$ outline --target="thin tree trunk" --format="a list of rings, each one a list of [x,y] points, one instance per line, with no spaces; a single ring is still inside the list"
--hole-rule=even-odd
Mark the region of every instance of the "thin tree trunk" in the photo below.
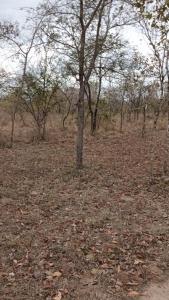
[[[154,120],[154,130],[158,129],[157,128],[157,125],[160,113],[160,112],[159,108],[155,113]]]
[[[167,102],[168,106],[167,104],[168,110],[168,115],[167,113],[168,118],[167,127],[167,134],[169,134],[169,92],[168,90],[167,97],[168,97]]]
[[[143,106],[143,120],[142,133],[142,137],[144,137],[146,130],[146,106]]]
[[[169,49],[167,52],[166,66],[167,82],[167,136],[169,133]]]
[[[41,138],[44,142],[46,139],[46,118],[43,122],[43,125]]]
[[[78,169],[81,169],[83,166],[83,145],[84,127],[84,82],[82,82],[80,87],[79,96],[79,100],[77,106],[78,110],[77,125],[77,135],[76,152],[76,165]]]
[[[124,99],[122,99],[121,107],[120,118],[120,130],[121,134],[123,130],[123,121],[124,117],[123,110],[124,103]]]
[[[93,131],[94,117],[94,113],[92,107],[92,98],[90,86],[89,82],[88,81],[86,85],[87,89],[85,87],[85,92],[87,96],[88,102],[89,111],[90,115],[90,130],[92,136],[94,131],[94,129]]]
[[[134,121],[138,120],[137,119],[137,112],[135,107],[134,109],[134,113],[133,111],[134,115]]]
[[[131,110],[128,110],[127,115],[127,122],[131,122]]]
[[[92,134],[94,134],[96,130],[97,126],[97,117],[98,109],[96,108],[94,113],[93,120],[92,130]]]
[[[63,126],[64,130],[66,127],[65,128],[65,123],[70,113],[71,107],[72,102],[70,101],[69,100],[69,104],[67,112],[63,119],[63,124],[62,122]]]
[[[83,148],[84,130],[84,82],[83,82],[80,87],[79,96],[79,100],[77,106],[78,111],[77,120],[77,132],[76,149],[76,165],[77,169],[81,169],[83,166]]]
[[[98,109],[100,101],[101,90],[102,86],[102,64],[101,59],[100,57],[99,68],[99,72],[98,77],[99,75],[99,85],[98,89],[97,98],[94,111],[92,118],[92,124],[91,129],[92,131],[91,132],[93,136],[95,132],[97,127],[97,119]]]
[[[94,114],[92,110],[90,113],[90,130],[92,136],[94,133]]]
[[[86,27],[84,23],[84,5],[83,0],[81,0],[80,3],[80,15],[81,35],[80,41],[79,60],[79,85],[80,83],[79,90],[79,97],[77,105],[77,130],[76,151],[76,165],[77,169],[81,169],[83,166],[83,152],[84,124],[84,116],[85,118],[84,109],[84,103],[85,89],[84,74],[85,54],[86,31]]]
[[[90,117],[90,113],[89,110],[84,118],[84,128],[86,128],[88,119],[89,115]]]
[[[103,44],[100,44],[100,33],[103,14],[105,6],[108,2],[105,0],[99,0],[88,21],[85,22],[84,1],[85,0],[80,0],[79,5],[80,14],[79,18],[81,30],[80,45],[78,53],[79,63],[79,81],[80,85],[79,96],[79,100],[77,106],[78,110],[77,123],[77,133],[76,156],[76,166],[78,169],[83,167],[83,146],[84,124],[84,103],[85,87],[89,80],[93,70],[95,66],[95,62],[100,51],[106,39],[108,31],[106,31],[106,35],[104,37]],[[93,21],[98,12],[97,30],[96,34],[93,54],[89,64],[88,71],[84,75],[85,59],[85,51],[86,37],[86,33],[88,29]]]
[[[12,112],[11,121],[11,130],[10,143],[10,147],[12,147],[13,146],[14,138],[15,122],[16,116],[16,111],[14,110],[13,114]]]
[[[27,127],[27,124],[26,123],[22,112],[19,112],[20,120],[22,123],[22,127]]]

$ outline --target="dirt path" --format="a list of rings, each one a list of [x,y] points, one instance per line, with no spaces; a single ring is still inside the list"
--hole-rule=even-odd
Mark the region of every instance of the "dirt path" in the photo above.
[[[140,300],[169,300],[169,280],[164,283],[154,284],[149,287],[145,292],[145,296],[140,297]]]

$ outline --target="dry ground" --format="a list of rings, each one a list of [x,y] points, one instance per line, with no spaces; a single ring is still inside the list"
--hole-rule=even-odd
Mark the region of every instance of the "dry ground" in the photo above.
[[[167,282],[161,283],[151,284],[150,287],[147,288],[144,293],[146,295],[141,296],[140,300],[168,300],[169,298],[169,281],[165,281]]]
[[[88,299],[95,300],[136,299],[141,293],[143,287],[149,282],[163,280],[169,270],[169,172],[166,167],[169,156],[169,140],[166,136],[165,131],[149,132],[145,138],[141,138],[138,130],[121,135],[113,132],[101,133],[93,138],[88,135],[85,139],[85,168],[78,173],[73,167],[74,149],[74,132],[59,130],[50,137],[48,142],[37,144],[16,143],[13,149],[0,148],[0,200],[1,206],[0,233],[1,237],[0,252],[0,300],[29,300],[33,299],[56,300],[83,300]]]

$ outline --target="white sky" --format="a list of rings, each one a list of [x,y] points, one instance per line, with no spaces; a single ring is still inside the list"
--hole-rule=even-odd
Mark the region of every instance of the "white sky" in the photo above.
[[[27,7],[35,7],[39,4],[40,0],[0,0],[0,20],[4,20],[4,19],[13,21],[17,21],[21,24],[24,20],[24,12],[20,10],[20,8]],[[125,39],[129,41],[131,45],[137,48],[144,55],[148,55],[150,52],[147,42],[144,36],[136,29],[132,27],[127,27],[124,31],[123,35]],[[6,68],[7,67],[8,69],[8,58],[3,56],[1,50],[0,63],[0,67]]]
[[[19,10],[21,9],[19,8],[26,7],[35,7],[38,5],[39,1],[40,0],[0,0],[0,18],[3,19],[7,19],[20,21],[21,18],[22,20],[23,12]]]

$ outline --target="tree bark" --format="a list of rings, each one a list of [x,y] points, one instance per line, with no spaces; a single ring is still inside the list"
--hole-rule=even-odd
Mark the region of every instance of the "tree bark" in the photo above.
[[[14,146],[13,145],[14,139],[15,123],[16,115],[16,111],[14,107],[14,111],[11,116],[11,124],[12,122],[11,126],[11,130],[10,143],[10,147]]]
[[[155,131],[157,128],[157,123],[159,118],[160,112],[159,108],[154,114],[154,127]]]
[[[85,89],[84,74],[85,54],[86,31],[86,29],[84,23],[84,5],[83,0],[80,0],[80,15],[81,35],[80,43],[79,58],[79,85],[80,83],[79,90],[79,97],[77,105],[77,130],[76,151],[76,165],[77,169],[81,169],[83,166],[83,146],[84,126],[84,103]]]
[[[79,100],[77,106],[78,111],[77,124],[77,136],[76,153],[76,165],[78,169],[79,169],[83,167],[83,145],[84,127],[84,82],[82,82],[80,86],[79,96]]]
[[[142,132],[142,137],[144,137],[146,130],[146,106],[143,106],[143,119]]]

